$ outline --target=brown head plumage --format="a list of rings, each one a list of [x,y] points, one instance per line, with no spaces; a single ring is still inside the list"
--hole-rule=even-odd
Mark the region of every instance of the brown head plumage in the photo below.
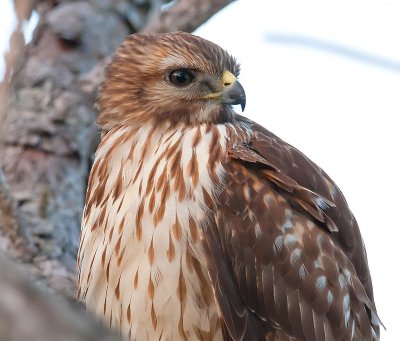
[[[150,119],[170,119],[189,122],[220,121],[222,116],[226,117],[229,107],[234,101],[226,104],[219,100],[223,90],[231,85],[233,79],[228,80],[229,84],[225,84],[226,71],[237,77],[240,69],[235,59],[219,46],[199,37],[181,32],[172,34],[134,35],[127,38],[118,50],[106,72],[106,78],[99,98],[100,116],[97,122],[105,129],[109,129],[113,126],[127,124],[138,124]],[[245,101],[243,92],[240,102]]]

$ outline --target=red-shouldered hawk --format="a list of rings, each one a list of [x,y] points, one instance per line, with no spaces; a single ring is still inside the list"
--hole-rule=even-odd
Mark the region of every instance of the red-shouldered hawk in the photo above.
[[[132,340],[379,340],[379,322],[376,312],[365,250],[357,223],[339,189],[326,173],[299,151],[259,125],[235,113],[231,105],[245,106],[245,93],[237,78],[240,69],[235,59],[218,46],[197,36],[184,33],[132,35],[121,45],[108,68],[99,99],[100,114],[98,122],[103,132],[89,179],[78,260],[79,274],[78,297],[86,303],[87,308]]]

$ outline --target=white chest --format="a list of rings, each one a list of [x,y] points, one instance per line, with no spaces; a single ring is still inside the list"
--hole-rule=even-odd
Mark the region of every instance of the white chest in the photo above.
[[[221,328],[201,249],[201,223],[206,217],[205,195],[211,197],[214,187],[222,176],[223,170],[218,158],[226,152],[226,128],[222,126],[210,128],[202,126],[191,129],[153,130],[148,127],[143,127],[133,134],[126,129],[119,129],[104,139],[98,150],[89,183],[84,218],[82,224],[82,237],[78,260],[80,269],[79,286],[79,296],[93,312],[103,317],[109,325],[121,330],[122,334],[136,340],[222,339]]]

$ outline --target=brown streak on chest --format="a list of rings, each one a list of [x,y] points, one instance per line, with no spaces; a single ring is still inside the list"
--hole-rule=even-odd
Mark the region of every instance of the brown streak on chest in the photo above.
[[[113,135],[113,133],[111,132],[109,132],[104,135],[102,135],[102,137],[98,147],[98,150],[102,148]]]
[[[88,207],[90,207],[94,204],[93,203],[97,206],[100,206],[100,204],[103,199],[105,190],[105,186],[107,181],[108,176],[102,176],[104,177],[99,176],[100,183],[97,186],[93,193],[93,194],[88,203]]]
[[[101,208],[102,207],[108,202],[110,195],[110,193],[107,193],[107,194],[104,198],[100,204]]]
[[[155,175],[159,165],[164,156],[162,153],[157,159],[154,164],[149,174],[148,181],[146,189],[146,195],[148,195],[150,191],[153,186]]]
[[[180,241],[182,237],[182,228],[179,222],[178,218],[177,216],[175,222],[172,227],[172,231],[174,236],[177,241]]]
[[[147,290],[149,299],[151,299],[153,302],[154,296],[154,284],[152,279],[150,275],[148,286]]]
[[[125,252],[126,247],[125,246],[122,250],[122,251],[118,257],[117,260],[117,266],[119,267],[122,261],[123,257],[123,256]]]
[[[109,214],[108,216],[108,213],[104,224],[103,225],[104,240],[105,242],[106,236],[106,231],[108,227]],[[105,210],[105,207],[103,207],[103,210]]]
[[[133,184],[135,183],[138,177],[141,173],[143,165],[143,161],[141,160],[139,163],[139,165],[136,173],[133,180]]]
[[[154,262],[154,251],[153,238],[152,238],[148,252],[148,256],[151,267],[152,266]]]
[[[126,161],[127,162],[129,160],[133,160],[135,150],[136,146],[136,143],[132,142],[131,145]]]
[[[198,229],[196,223],[192,217],[189,217],[189,226],[190,234],[191,238],[194,243],[198,241],[199,238],[198,233]]]
[[[163,185],[167,186],[166,185],[167,181],[167,167],[164,167],[163,171],[162,172],[157,181],[156,186],[156,190],[159,191],[160,191]]]
[[[186,262],[187,268],[190,273],[192,273],[194,269],[193,265],[195,261],[195,260],[191,252],[186,252]]]
[[[146,188],[145,195],[148,196],[150,192],[153,187],[154,180],[154,176],[157,169],[158,164],[155,164],[149,174],[149,175]],[[154,190],[153,193],[154,195]]]
[[[134,289],[137,289],[138,285],[139,275],[138,270],[137,270],[134,277]]]
[[[104,206],[101,210],[100,214],[97,219],[97,224],[94,224],[92,228],[92,231],[95,229],[93,228],[103,224],[104,218],[106,215],[106,210]]]
[[[153,124],[150,130],[147,135],[147,139],[149,143],[145,143],[143,147],[142,152],[140,159],[140,160],[142,163],[145,159],[147,155],[151,145],[150,141],[151,141],[154,133],[157,127],[157,124]]]
[[[168,200],[170,193],[170,188],[169,184],[166,183],[162,191],[161,195],[159,208],[158,208],[153,220],[154,225],[157,226],[164,216],[166,205],[166,201]]]
[[[171,169],[170,171],[174,180],[174,191],[178,193],[178,198],[179,202],[182,202],[185,196],[185,188],[184,177],[182,169],[180,165],[181,151],[177,151],[176,161],[171,165]]]
[[[192,143],[192,148],[196,148],[199,143],[201,139],[201,131],[200,127],[197,127],[196,132],[193,138]]]
[[[212,129],[212,136],[209,148],[209,156],[210,154],[208,166],[209,164],[209,175],[212,180],[215,184],[219,182],[218,174],[217,176],[216,169],[217,163],[221,158],[222,154],[222,150],[220,142],[220,134],[217,128]]]
[[[116,211],[116,213],[119,213],[122,206],[122,204],[124,201],[124,193],[121,198],[120,202]],[[107,199],[108,197],[110,195],[107,195]]]
[[[92,258],[91,261],[89,269],[89,273],[88,277],[87,281],[88,280],[90,275],[92,271],[93,265],[98,249],[96,249]]]
[[[96,161],[93,166],[89,176],[88,185],[88,193],[92,193],[94,179],[97,175],[98,170],[100,162],[101,161]],[[90,213],[91,208],[91,204],[89,201],[88,204],[86,206],[85,213],[84,217],[87,218]]]
[[[182,136],[179,136],[179,137],[175,143],[171,145],[169,143],[168,145],[165,152],[165,155],[167,162],[175,155],[179,147],[180,148],[181,146]]]
[[[118,227],[118,233],[121,234],[123,230],[125,222],[125,216],[124,216],[121,221]]]
[[[127,134],[121,134],[120,136],[115,139],[112,143],[111,147],[109,148],[107,153],[105,157],[105,163],[108,164],[114,153],[115,149],[119,147],[125,140],[126,142]]]
[[[110,229],[108,236],[108,243],[112,243],[111,242],[113,235],[114,230],[114,226],[113,225]]]
[[[113,317],[113,310],[111,310],[109,321],[109,326],[111,329]]]
[[[142,180],[139,185],[139,188],[138,191],[140,197],[142,193]]]
[[[166,139],[165,138],[165,143],[168,143],[171,139],[176,133],[177,132],[173,129],[171,129],[170,133]]]
[[[154,226],[157,226],[158,224],[162,219],[164,215],[165,211],[165,203],[162,203],[161,201],[159,208],[158,207],[157,211],[154,216],[153,221]]]
[[[115,182],[113,192],[113,205],[115,202],[119,197],[122,191],[122,186],[123,180],[122,175],[122,171],[124,168],[124,167],[121,161],[121,165],[119,170],[118,175]]]
[[[157,326],[157,316],[155,312],[154,305],[154,303],[152,303],[151,310],[151,316],[153,328],[155,330]]]
[[[110,266],[111,260],[113,258],[110,258],[107,265],[106,272],[106,279],[108,283],[109,281],[110,270]]]
[[[136,239],[140,241],[142,237],[142,221],[144,210],[144,201],[142,200],[138,208],[135,220],[136,228]]]
[[[127,309],[127,313],[126,311],[127,315],[127,319],[130,324],[131,322],[132,317],[131,310],[131,305],[129,302]]]
[[[183,318],[186,305],[186,297],[187,291],[185,279],[183,275],[182,269],[182,265],[181,263],[179,278],[179,285],[177,290],[177,294],[180,304],[180,317],[178,325],[179,332],[180,336],[186,340],[187,340],[187,337],[185,331],[183,327]]]
[[[188,173],[188,175],[192,178],[193,186],[196,187],[199,181],[199,170],[197,157],[195,152],[193,149],[192,154],[192,156],[187,169]]]
[[[168,199],[170,195],[170,186],[169,184],[165,182],[164,185],[161,195],[161,203],[165,204],[165,203]]]
[[[107,175],[108,167],[109,164],[107,163],[108,161],[105,157],[104,159],[100,159],[98,171],[98,177],[99,181],[106,179],[107,179]]]
[[[106,315],[107,301],[108,300],[104,300],[103,309],[103,315],[105,316]]]
[[[168,260],[171,263],[175,258],[175,248],[171,237],[171,233],[169,233],[169,244],[167,252],[166,252]]]
[[[170,167],[170,171],[172,175],[176,174],[177,170],[180,168],[180,164],[181,160],[182,152],[179,148],[172,156],[172,158],[170,162],[171,166]]]
[[[156,194],[154,190],[153,190],[151,194],[149,202],[148,207],[150,213],[153,213],[155,205],[155,200]]]
[[[157,318],[156,311],[154,309],[154,304],[152,301],[151,306],[151,321],[153,325],[153,329],[156,330],[157,326]]]
[[[117,299],[118,300],[120,300],[120,277],[117,284],[117,286],[115,288],[114,292]]]
[[[184,308],[186,300],[186,283],[184,275],[183,277],[182,266],[182,262],[181,264],[181,269],[179,273],[179,284],[178,289],[176,294],[178,295],[179,300],[180,301],[183,307],[182,311],[186,310]]]
[[[119,255],[121,244],[121,239],[122,235],[120,235],[116,244],[114,248],[114,253],[115,251],[116,255]]]

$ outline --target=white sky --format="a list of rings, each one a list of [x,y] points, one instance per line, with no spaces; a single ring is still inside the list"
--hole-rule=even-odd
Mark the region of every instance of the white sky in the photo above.
[[[237,58],[242,66],[240,80],[246,91],[247,99],[245,115],[261,124],[302,151],[323,168],[339,185],[359,223],[366,246],[372,275],[378,312],[387,329],[381,332],[381,341],[399,340],[399,274],[400,222],[396,215],[400,213],[400,138],[398,117],[400,112],[400,1],[300,1],[240,0],[219,13],[199,29],[195,33],[221,45]]]
[[[9,38],[17,24],[17,19],[14,10],[13,0],[0,0],[0,54],[7,52],[9,48]],[[33,31],[37,24],[39,20],[39,16],[37,12],[33,10],[31,17],[29,21],[25,20],[22,22],[25,42],[29,42],[32,38]],[[5,62],[4,58],[0,57],[0,81],[3,79],[5,71]]]
[[[17,21],[11,1],[7,0],[0,0],[2,2],[0,6],[0,53],[5,53],[9,48],[9,38],[12,33],[14,28],[17,24]],[[5,59],[0,57],[0,79],[2,81],[5,70]]]
[[[264,126],[302,151],[323,168],[339,185],[358,220],[367,248],[374,286],[378,312],[387,329],[382,331],[382,341],[399,341],[399,317],[397,309],[400,305],[398,253],[400,237],[400,224],[397,216],[400,212],[400,139],[398,118],[400,110],[400,2],[395,0],[357,1],[309,1],[240,0],[234,3],[207,22],[196,33],[223,46],[240,61],[242,68],[240,79],[247,93],[247,106],[244,114]],[[10,1],[1,0],[0,11],[0,52],[7,48],[10,27],[15,24],[15,19],[10,12]],[[0,79],[3,72],[3,65],[0,57]]]

